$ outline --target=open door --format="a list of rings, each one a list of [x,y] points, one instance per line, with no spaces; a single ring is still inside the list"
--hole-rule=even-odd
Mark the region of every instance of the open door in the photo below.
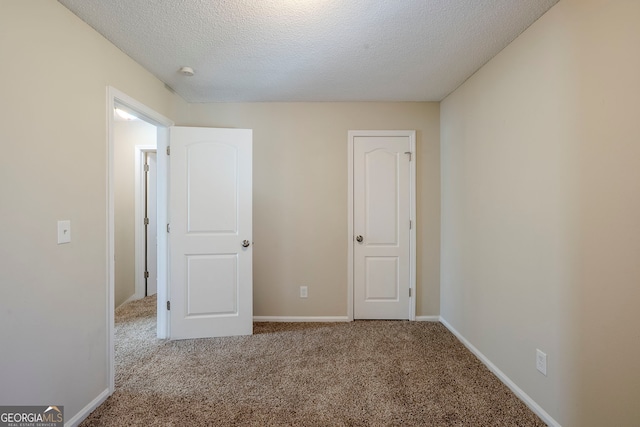
[[[252,131],[243,129],[226,129],[170,127],[169,178],[169,295],[170,339],[180,339],[253,334],[252,284]]]

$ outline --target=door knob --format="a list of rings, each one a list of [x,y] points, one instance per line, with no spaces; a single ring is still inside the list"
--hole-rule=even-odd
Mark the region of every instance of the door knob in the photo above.
[[[363,237],[362,235],[358,235],[357,237],[356,235],[356,241],[360,243],[363,242]]]
[[[242,245],[242,247],[246,248],[250,246],[250,242],[247,240],[243,240]]]

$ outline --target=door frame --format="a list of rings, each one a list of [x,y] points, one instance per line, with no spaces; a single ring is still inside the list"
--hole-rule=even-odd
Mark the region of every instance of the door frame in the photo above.
[[[152,152],[157,154],[157,144],[155,145],[136,145],[134,153],[135,159],[135,241],[135,299],[142,299],[145,295],[145,282],[144,277],[145,255],[145,237],[144,216],[145,174],[144,167],[146,154]]]
[[[107,235],[106,261],[107,291],[106,299],[107,303],[106,314],[107,344],[107,373],[110,396],[115,390],[115,356],[114,352],[115,292],[115,223],[114,178],[115,173],[114,154],[115,143],[114,132],[114,111],[117,106],[128,110],[141,119],[157,127],[157,152],[164,152],[168,144],[168,129],[174,122],[126,94],[111,86],[107,86],[106,106],[107,124],[107,154],[106,177],[107,201],[106,199],[107,215],[106,231]],[[167,238],[166,233],[158,233],[158,308],[166,306],[168,289],[167,274]],[[160,225],[166,223],[167,213],[167,161],[166,156],[158,156],[157,174],[158,196],[157,200],[158,204],[157,218],[159,231]],[[158,309],[158,338],[166,338],[168,331],[167,311]]]
[[[410,217],[412,224],[410,231],[410,237],[409,286],[411,290],[411,295],[409,299],[409,320],[415,320],[416,314],[416,233],[417,226],[416,217],[416,130],[349,130],[348,135],[348,215],[347,240],[348,244],[347,295],[347,313],[349,321],[354,321],[354,205],[354,138],[371,136],[378,137],[408,137],[412,156],[410,163],[409,183]]]

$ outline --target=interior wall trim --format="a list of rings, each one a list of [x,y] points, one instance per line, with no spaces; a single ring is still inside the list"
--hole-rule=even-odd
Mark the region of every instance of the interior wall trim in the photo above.
[[[539,405],[528,395],[521,389],[503,372],[496,366],[449,323],[440,315],[440,322],[451,332],[494,374],[521,400],[549,426],[552,427],[561,427],[561,425],[555,420]]]
[[[440,316],[436,315],[437,316],[417,316],[415,317],[415,321],[430,322],[440,322]]]
[[[253,318],[254,322],[346,322],[350,321],[348,316],[254,316]]]
[[[64,427],[76,427],[92,413],[96,409],[110,396],[110,389],[107,388],[69,420],[65,422]]]

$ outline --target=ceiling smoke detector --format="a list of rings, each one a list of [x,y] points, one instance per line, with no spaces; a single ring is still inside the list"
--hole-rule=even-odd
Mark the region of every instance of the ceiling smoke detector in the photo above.
[[[192,67],[184,66],[179,69],[179,73],[185,76],[194,76],[195,72]]]

